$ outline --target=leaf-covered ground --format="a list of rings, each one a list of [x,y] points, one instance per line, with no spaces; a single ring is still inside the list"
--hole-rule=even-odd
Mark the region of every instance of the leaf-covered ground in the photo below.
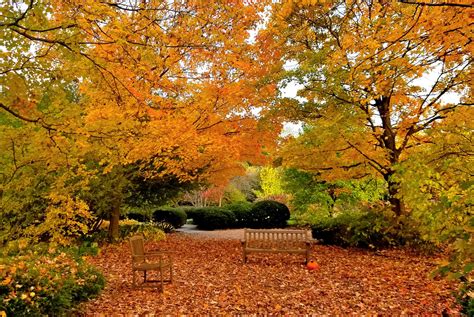
[[[430,279],[429,275],[435,267],[435,259],[412,255],[402,251],[387,251],[377,254],[369,251],[316,245],[313,249],[313,257],[320,265],[319,271],[308,271],[302,263],[302,257],[297,255],[272,254],[251,255],[248,264],[242,264],[241,249],[239,240],[212,239],[201,236],[178,233],[167,236],[167,240],[155,244],[149,243],[147,247],[175,251],[174,284],[166,285],[163,295],[156,289],[131,289],[131,271],[129,247],[127,243],[104,247],[99,256],[89,259],[92,263],[101,268],[106,276],[108,284],[100,297],[84,304],[81,308],[85,315],[102,314],[108,315],[125,314],[157,315],[168,314],[178,315],[217,314],[252,314],[295,315],[304,313],[321,314],[371,314],[394,315],[406,314],[413,315],[439,315],[443,312],[456,315],[457,309],[452,293],[456,286],[443,280]]]

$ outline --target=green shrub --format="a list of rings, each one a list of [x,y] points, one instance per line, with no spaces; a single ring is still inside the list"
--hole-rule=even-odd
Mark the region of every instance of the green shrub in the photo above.
[[[474,316],[474,284],[472,280],[466,280],[461,283],[461,286],[456,296],[458,301],[462,308],[461,311],[467,316]]]
[[[180,228],[186,223],[187,215],[185,211],[181,209],[177,208],[160,208],[162,209],[155,210],[153,213],[153,221],[158,222],[167,222],[171,224],[174,228]]]
[[[233,227],[236,221],[235,216],[232,212],[224,209],[213,212],[205,212],[202,216],[199,224],[198,222],[198,228],[205,230],[224,229]]]
[[[349,214],[344,214],[334,218],[326,217],[328,218],[323,218],[312,226],[312,232],[313,238],[320,240],[321,243],[325,244],[343,246],[348,246],[349,244],[347,237],[348,235],[346,231],[350,224],[355,222],[356,216]]]
[[[440,275],[450,279],[459,281],[460,288],[456,293],[456,297],[461,307],[461,312],[467,316],[474,316],[474,250],[473,246],[474,236],[474,217],[471,217],[464,228],[464,232],[459,236],[456,239],[450,246],[451,250],[448,261],[441,266],[435,271],[435,275]]]
[[[312,226],[313,237],[326,244],[367,248],[380,248],[394,246],[407,245],[421,247],[429,247],[429,243],[421,239],[418,232],[410,227],[409,224],[402,224],[398,223],[393,219],[381,213],[370,212],[364,213],[344,213],[334,217],[326,217],[321,219]]]
[[[213,206],[209,207],[196,207],[188,208],[185,210],[188,219],[192,219],[193,224],[197,225],[202,222],[202,217],[203,217],[205,213],[212,212],[216,212],[222,209],[220,208],[222,207],[216,207]]]
[[[148,240],[153,240],[157,241],[165,239],[165,234],[163,229],[158,225],[154,223],[128,223],[126,224],[121,224],[119,229],[120,240],[123,240],[137,234],[141,234]]]
[[[205,208],[187,207],[184,210],[187,216],[187,219],[192,219],[193,223],[194,223],[195,219],[199,218]]]
[[[236,220],[234,213],[230,211],[223,208],[217,207],[208,207],[204,208],[197,208],[193,210],[193,223],[197,225],[199,229],[207,230],[222,229],[232,228],[235,224]]]
[[[248,219],[248,227],[253,228],[281,228],[286,226],[288,221],[290,217],[290,212],[287,206],[277,201],[266,200],[264,201],[260,201],[254,204],[250,212],[250,216]]]
[[[118,241],[122,241],[136,234],[141,234],[145,236],[145,238],[150,239],[157,241],[161,240],[165,238],[165,233],[168,227],[163,224],[151,222],[144,223],[138,222],[134,220],[126,220],[120,221],[119,228],[119,236]],[[102,243],[108,240],[108,231],[102,228],[96,231],[83,236],[81,240],[85,243]]]
[[[140,222],[149,222],[151,219],[152,218],[148,215],[143,213],[137,212],[129,212],[127,215],[127,219],[134,220]]]
[[[236,220],[234,226],[234,228],[244,228],[249,226],[249,224],[251,217],[251,212],[253,204],[249,202],[245,201],[240,201],[242,202],[238,202],[228,205],[227,204],[224,208],[234,213]]]
[[[76,257],[68,253],[50,249],[46,254],[38,254],[37,250],[31,250],[15,256],[4,256],[0,261],[0,312],[4,311],[8,316],[27,316],[60,315],[65,314],[78,303],[95,296],[103,289],[105,281],[101,273],[83,261],[81,257]]]

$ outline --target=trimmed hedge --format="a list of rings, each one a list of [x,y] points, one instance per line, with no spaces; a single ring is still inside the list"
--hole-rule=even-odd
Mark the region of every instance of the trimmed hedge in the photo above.
[[[233,225],[234,228],[243,228],[248,227],[249,222],[251,218],[251,212],[253,204],[249,202],[245,201],[241,201],[243,202],[238,202],[225,206],[225,210],[226,209],[234,213],[236,220],[234,224]]]
[[[183,226],[186,222],[187,218],[187,215],[185,211],[181,209],[177,208],[162,208],[154,211],[152,216],[153,220],[154,221],[158,223],[161,222],[167,222],[171,224],[174,228],[179,228]]]
[[[222,207],[187,208],[186,211],[189,219],[193,219],[193,223],[200,229],[208,230],[234,228],[280,228],[285,227],[290,216],[289,210],[287,206],[275,201],[262,201],[255,204],[247,202],[240,202]]]
[[[196,224],[199,229],[208,230],[222,229],[226,229],[234,226],[236,219],[234,213],[230,211],[223,208],[215,207],[210,207],[204,208],[195,209],[193,215],[193,223]]]
[[[187,219],[192,219],[194,224],[195,224],[197,223],[195,222],[200,220],[198,218],[202,215],[203,211],[208,209],[211,208],[219,208],[217,207],[211,207],[203,208],[205,207],[200,208],[192,207],[188,207],[184,209],[187,215]]]
[[[288,221],[290,217],[290,212],[287,206],[277,201],[266,200],[257,202],[253,205],[251,210],[247,225],[251,228],[281,228],[286,227]]]

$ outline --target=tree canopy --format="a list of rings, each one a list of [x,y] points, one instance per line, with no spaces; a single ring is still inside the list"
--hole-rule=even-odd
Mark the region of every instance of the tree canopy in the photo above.
[[[260,77],[269,70],[267,60],[260,47],[251,41],[249,32],[256,27],[262,6],[257,3],[234,2],[222,5],[218,2],[205,4],[198,1],[185,3],[154,1],[131,2],[33,1],[9,2],[1,6],[0,36],[3,40],[0,67],[2,92],[0,102],[3,134],[6,138],[2,152],[6,159],[4,185],[6,191],[13,181],[19,181],[19,186],[29,186],[16,170],[28,171],[28,167],[37,166],[48,172],[60,173],[58,168],[65,168],[65,177],[81,177],[88,179],[94,173],[86,163],[91,159],[99,164],[92,169],[108,174],[116,165],[137,165],[144,178],[164,178],[172,175],[183,182],[200,182],[223,183],[241,170],[240,161],[262,161],[279,129],[270,122],[262,123],[255,114],[275,93],[275,84],[262,82]],[[22,148],[26,147],[39,159],[29,160]],[[73,195],[74,189],[68,184],[67,195]]]
[[[299,3],[285,2],[277,4],[268,31],[274,38],[286,61],[293,65],[282,77],[286,82],[294,80],[304,87],[297,94],[304,99],[300,102],[292,100],[282,103],[279,109],[291,120],[304,122],[307,127],[303,135],[290,141],[282,152],[286,165],[319,172],[329,178],[359,178],[370,174],[382,176],[386,181],[394,211],[399,215],[404,214],[404,205],[399,194],[400,181],[394,178],[398,166],[421,147],[434,141],[429,131],[436,128],[438,123],[451,116],[455,109],[467,115],[472,115],[466,108],[473,104],[472,95],[473,76],[472,39],[473,23],[467,19],[468,12],[463,8],[413,6],[397,2],[387,3],[368,1],[344,1],[304,2]],[[461,96],[457,101],[453,96]]]

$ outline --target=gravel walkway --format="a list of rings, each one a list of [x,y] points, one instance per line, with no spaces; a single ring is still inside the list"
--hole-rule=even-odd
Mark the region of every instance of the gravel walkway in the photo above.
[[[184,226],[176,230],[177,232],[205,238],[209,238],[229,240],[239,240],[244,238],[244,229],[237,229],[215,230],[211,231],[201,230],[197,229],[196,225],[186,224]]]

